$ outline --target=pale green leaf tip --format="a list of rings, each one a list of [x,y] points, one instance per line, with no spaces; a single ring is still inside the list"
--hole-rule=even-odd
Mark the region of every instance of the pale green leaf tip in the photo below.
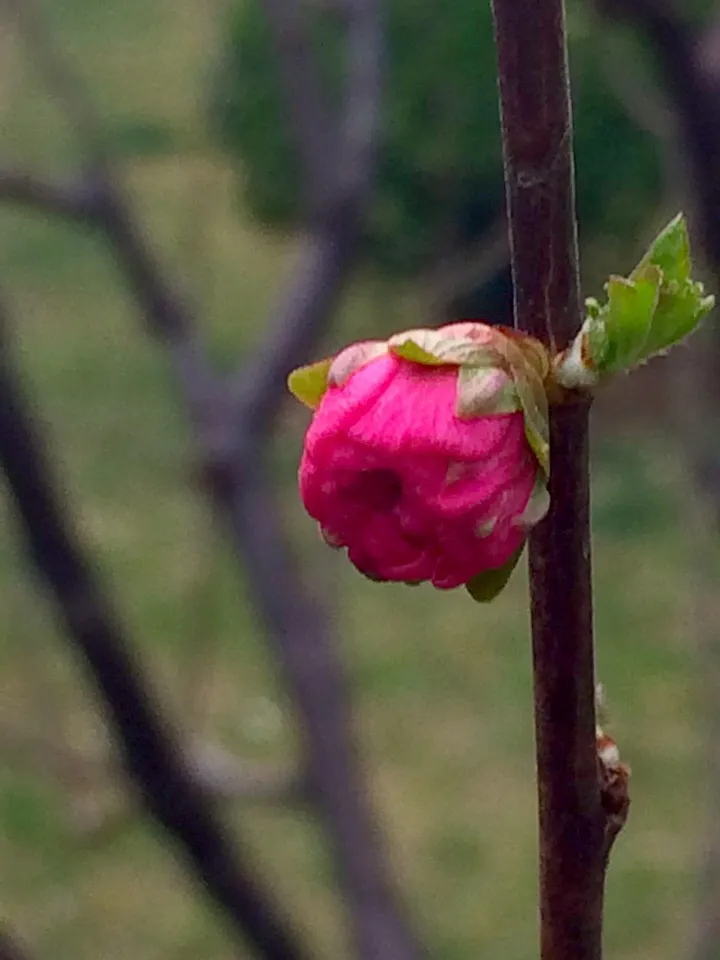
[[[300,402],[311,409],[316,409],[327,390],[329,370],[333,359],[326,359],[309,365],[298,368],[290,373],[287,380],[288,389]]]
[[[498,368],[485,368],[461,367],[458,380],[456,411],[457,416],[462,419],[471,419],[479,417],[517,412],[522,409],[514,384],[506,372]]]

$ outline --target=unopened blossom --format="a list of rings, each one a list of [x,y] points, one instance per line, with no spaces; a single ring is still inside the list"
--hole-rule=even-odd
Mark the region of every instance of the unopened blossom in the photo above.
[[[347,348],[324,367],[325,387],[306,435],[299,473],[301,498],[309,514],[318,521],[325,540],[334,547],[346,549],[350,561],[371,579],[416,583],[427,581],[446,589],[466,584],[478,575],[504,567],[520,552],[530,526],[542,516],[547,506],[546,475],[529,440],[526,413],[518,394],[529,396],[506,353],[517,360],[516,345],[497,331],[482,324],[458,324],[435,331],[411,331],[383,343],[361,343]],[[537,371],[531,368],[530,381],[538,379]]]

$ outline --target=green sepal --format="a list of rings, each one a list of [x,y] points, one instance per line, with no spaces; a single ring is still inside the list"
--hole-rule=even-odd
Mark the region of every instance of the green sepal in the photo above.
[[[507,584],[519,560],[524,548],[524,543],[518,549],[502,567],[484,571],[473,578],[465,585],[468,592],[475,601],[481,603],[486,603],[495,599]]]
[[[459,368],[458,379],[456,413],[461,418],[472,418],[517,412],[522,409],[514,383],[505,371],[496,367],[486,367],[464,366]]]
[[[428,366],[461,365],[470,365],[478,367],[496,366],[495,351],[490,346],[465,337],[447,336],[441,329],[419,329],[406,331],[395,335],[388,340],[387,345],[389,351],[399,357],[408,361]]]
[[[546,477],[550,474],[549,409],[548,399],[544,384],[536,370],[526,362],[521,362],[522,352],[515,346],[519,358],[515,357],[509,361],[513,373],[515,386],[523,412],[525,435]]]
[[[309,365],[301,367],[291,372],[287,382],[290,392],[301,402],[313,410],[317,408],[327,390],[329,372],[334,358],[327,358]]]

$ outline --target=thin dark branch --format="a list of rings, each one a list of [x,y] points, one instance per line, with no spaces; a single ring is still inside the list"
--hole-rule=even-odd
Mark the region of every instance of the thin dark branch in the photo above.
[[[268,432],[285,400],[284,385],[291,370],[302,361],[308,359],[328,325],[342,293],[342,283],[352,262],[352,255],[358,235],[358,223],[354,216],[348,219],[344,214],[333,225],[306,237],[295,272],[271,325],[271,334],[264,339],[250,361],[241,371],[236,382],[236,389],[245,439],[256,445]]]
[[[274,36],[279,72],[281,76],[287,115],[296,148],[302,164],[308,214],[313,216],[318,213],[335,169],[337,141],[329,104],[318,68],[317,43],[313,44],[308,8],[296,0],[263,0],[267,18]]]
[[[541,950],[543,960],[599,960],[601,953],[604,817],[602,812],[595,739],[595,698],[589,520],[588,450],[588,404],[578,402],[551,411],[551,509],[530,539],[530,565],[540,832],[540,886]],[[563,0],[493,0],[498,58],[505,169],[517,325],[555,349],[565,347],[579,329],[581,319],[572,160],[572,137]]]
[[[347,78],[343,110],[336,123],[335,169],[324,185],[325,195],[319,207],[323,215],[314,222],[307,237],[296,274],[277,311],[269,333],[249,366],[241,371],[239,387],[245,425],[253,436],[261,436],[269,429],[283,401],[283,385],[291,369],[308,358],[327,328],[351,265],[362,227],[362,216],[371,185],[377,144],[382,80],[382,29],[380,0],[346,0]]]
[[[285,676],[299,720],[308,764],[308,787],[320,810],[336,850],[339,875],[354,931],[357,955],[364,960],[419,960],[425,953],[411,931],[398,905],[358,762],[351,724],[351,698],[346,675],[338,658],[329,620],[318,598],[310,597],[290,556],[271,487],[260,466],[244,473],[241,484],[215,488],[216,501],[241,553],[246,557],[247,576]]]
[[[720,114],[720,55],[715,30],[701,34],[686,21],[677,8],[665,0],[595,0],[600,12],[618,19],[626,20],[641,30],[652,44],[671,103],[676,112],[679,151],[687,166],[687,181],[693,208],[693,220],[706,253],[720,274]]]
[[[330,189],[333,208],[341,209],[349,208],[356,217],[360,216],[369,191],[378,142],[383,70],[383,37],[381,0],[344,0],[344,17],[346,26],[347,78],[343,107],[338,123],[337,167]]]
[[[205,355],[197,330],[197,322],[192,310],[177,288],[168,282],[162,268],[137,222],[130,202],[107,168],[97,168],[74,181],[54,182],[22,172],[0,170],[0,201],[29,207],[43,213],[70,219],[94,229],[106,242],[114,253],[117,264],[144,316],[148,332],[168,346],[176,377],[194,421],[211,425],[214,419],[219,386]]]
[[[344,110],[338,122],[336,170],[325,185],[326,197],[319,207],[323,214],[307,237],[299,268],[268,335],[239,380],[241,465],[230,462],[208,476],[217,507],[240,555],[244,556],[253,593],[274,645],[303,733],[309,784],[335,848],[339,873],[354,930],[357,955],[365,960],[416,960],[424,954],[398,906],[355,754],[350,713],[350,694],[328,615],[310,594],[292,560],[287,542],[279,523],[279,510],[262,469],[262,446],[284,399],[283,386],[290,368],[308,357],[327,327],[360,236],[362,211],[371,182],[380,106],[382,33],[378,0],[345,0],[342,7],[348,51],[348,75]]]
[[[164,272],[136,221],[129,202],[113,170],[107,147],[103,121],[93,102],[91,92],[76,67],[59,49],[33,0],[0,0],[0,6],[14,22],[31,59],[51,96],[64,109],[85,156],[85,171],[76,183],[57,184],[13,171],[0,172],[0,198],[50,213],[91,223],[105,235],[144,315],[149,331],[170,346],[175,372],[195,421],[211,417],[214,378],[200,346],[196,320],[188,303],[176,287],[167,282]]]
[[[56,101],[63,109],[92,166],[103,166],[106,160],[104,131],[100,114],[94,107],[83,79],[74,65],[67,60],[56,45],[46,23],[32,0],[0,0],[0,11],[5,10],[7,16],[13,21],[46,88],[51,91]]]
[[[0,462],[14,503],[30,558],[52,599],[61,623],[98,689],[108,721],[115,734],[128,774],[136,785],[150,814],[165,828],[211,896],[225,912],[232,925],[266,960],[300,960],[306,955],[267,891],[261,889],[244,857],[231,850],[231,842],[218,821],[212,797],[193,780],[149,690],[144,685],[121,626],[87,560],[76,532],[70,527],[50,479],[51,472],[43,446],[22,395],[21,388],[5,349],[0,356]]]
[[[110,244],[121,273],[144,315],[148,331],[168,347],[175,375],[195,423],[204,422],[213,416],[219,385],[203,349],[195,315],[178,288],[170,283],[140,228],[121,186],[108,176],[101,178],[96,191],[98,197],[94,225]]]
[[[78,182],[51,181],[31,174],[25,171],[7,170],[0,169],[0,201],[33,209],[40,213],[81,221],[89,221],[96,212],[96,197],[89,182],[84,179]]]
[[[244,558],[257,602],[274,643],[298,717],[309,768],[308,783],[333,845],[353,928],[357,953],[364,960],[417,960],[423,953],[398,907],[356,758],[350,722],[347,683],[328,617],[311,596],[292,563],[266,477],[261,474],[264,447],[285,396],[285,378],[292,367],[308,357],[327,328],[352,263],[372,174],[379,110],[382,44],[379,0],[344,0],[342,10],[348,56],[347,79],[343,109],[333,121],[334,168],[323,184],[324,193],[308,231],[297,272],[257,353],[228,385],[209,376],[197,343],[195,318],[173,288],[167,284],[107,166],[100,171],[95,225],[109,240],[130,287],[148,319],[148,327],[172,349],[178,378],[194,421],[199,454],[214,502],[239,558]]]

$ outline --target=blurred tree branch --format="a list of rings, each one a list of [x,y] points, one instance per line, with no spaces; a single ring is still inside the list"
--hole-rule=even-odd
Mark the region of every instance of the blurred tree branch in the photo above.
[[[640,30],[651,41],[677,120],[678,143],[688,168],[688,186],[693,204],[694,221],[707,257],[711,260],[716,273],[720,275],[720,114],[720,43],[720,25],[717,21],[704,30],[693,27],[671,3],[664,0],[595,0],[598,10],[607,16],[628,21]]]
[[[174,284],[169,284],[145,240],[104,149],[101,126],[81,82],[64,63],[26,2],[3,0],[23,34],[30,53],[64,107],[87,154],[87,168],[74,185],[48,184],[15,172],[0,173],[0,197],[89,224],[110,243],[123,276],[146,317],[148,329],[167,345],[176,375],[194,425],[198,458],[211,500],[239,558],[244,561],[257,602],[278,655],[301,728],[306,755],[308,787],[333,844],[358,956],[367,960],[413,960],[423,954],[399,909],[356,758],[347,684],[328,615],[310,593],[293,562],[263,462],[267,439],[284,398],[287,372],[307,357],[325,331],[352,262],[373,167],[380,92],[381,32],[379,0],[344,0],[341,10],[347,49],[347,84],[342,111],[327,121],[307,40],[298,31],[297,8],[268,1],[267,12],[274,27],[293,127],[305,165],[312,208],[297,274],[275,314],[255,356],[227,381],[214,374],[199,342],[198,321]],[[131,721],[142,725],[149,720],[141,712]],[[150,774],[142,765],[137,772],[140,779]],[[44,562],[42,551],[37,550],[36,564]],[[104,681],[96,665],[96,683]]]
[[[90,221],[95,214],[96,208],[96,198],[90,184],[84,178],[76,183],[52,182],[26,172],[0,168],[0,200],[34,209],[43,214],[50,214],[80,221]]]
[[[247,802],[298,803],[304,799],[305,789],[301,779],[289,771],[276,765],[242,761],[225,749],[213,743],[197,742],[190,745],[184,752],[185,765],[194,779],[218,801],[242,800]],[[107,757],[72,747],[42,733],[33,732],[14,724],[3,722],[0,726],[0,748],[5,763],[53,780],[71,791],[87,790],[102,781],[112,778],[118,771]]]
[[[53,485],[50,466],[4,342],[0,356],[0,463],[16,507],[29,557],[42,581],[52,596],[60,622],[91,674],[117,738],[126,770],[143,797],[148,810],[175,840],[199,878],[238,931],[268,960],[298,960],[305,956],[296,935],[278,911],[269,892],[261,889],[244,857],[232,852],[231,840],[219,824],[212,796],[192,777],[133,657],[121,626],[86,556]]]
[[[316,215],[325,191],[325,183],[333,174],[336,144],[330,108],[318,69],[318,64],[308,25],[307,9],[297,0],[264,0],[268,21],[274,37],[278,66],[282,79],[287,111],[297,152],[302,164],[306,189],[306,208],[310,216]]]

